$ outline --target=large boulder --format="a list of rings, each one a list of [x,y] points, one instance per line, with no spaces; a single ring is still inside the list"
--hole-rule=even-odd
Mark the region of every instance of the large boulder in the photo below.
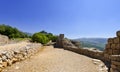
[[[78,48],[68,39],[63,39],[62,42],[63,48]]]
[[[66,38],[64,38],[64,34],[60,34],[56,42],[56,47],[63,48],[78,48],[71,42],[72,41]]]
[[[77,41],[73,40],[70,41],[76,46],[76,47],[81,48],[81,43]]]
[[[9,38],[7,36],[1,35],[0,36],[0,45],[3,44],[7,44],[9,42]]]

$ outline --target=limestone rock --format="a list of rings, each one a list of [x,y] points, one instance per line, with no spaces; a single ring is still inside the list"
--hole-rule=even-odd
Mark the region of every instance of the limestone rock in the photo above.
[[[9,38],[7,36],[1,35],[0,36],[0,45],[3,44],[7,44],[9,42]]]

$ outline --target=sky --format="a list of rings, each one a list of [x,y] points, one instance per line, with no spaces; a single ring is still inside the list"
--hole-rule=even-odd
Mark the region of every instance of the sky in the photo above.
[[[98,38],[105,37],[103,38],[114,37],[116,32],[116,31],[120,30],[120,0],[0,0],[0,24],[6,24],[17,28],[22,31],[27,32],[33,33],[38,32],[42,30],[44,30],[48,32],[50,32],[57,35],[61,33],[64,34],[65,34],[66,37],[74,39],[75,38],[79,38],[84,37],[89,38],[93,37]]]

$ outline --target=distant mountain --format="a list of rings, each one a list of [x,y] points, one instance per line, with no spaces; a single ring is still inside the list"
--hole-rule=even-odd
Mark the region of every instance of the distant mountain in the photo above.
[[[73,40],[81,42],[82,47],[92,47],[96,48],[100,50],[104,50],[105,46],[105,45],[107,42],[107,38],[78,38],[80,39],[75,39]]]

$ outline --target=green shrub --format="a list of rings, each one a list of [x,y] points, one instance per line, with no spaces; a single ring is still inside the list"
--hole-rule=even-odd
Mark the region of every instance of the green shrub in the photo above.
[[[56,42],[57,38],[57,36],[56,36],[51,33],[49,33],[43,30],[44,31],[38,32],[43,34],[46,35],[46,38],[47,36],[49,40],[52,40],[52,42]]]
[[[32,41],[34,42],[38,42],[44,44],[48,43],[49,41],[48,37],[45,36],[47,35],[40,33],[35,33],[32,37]]]

